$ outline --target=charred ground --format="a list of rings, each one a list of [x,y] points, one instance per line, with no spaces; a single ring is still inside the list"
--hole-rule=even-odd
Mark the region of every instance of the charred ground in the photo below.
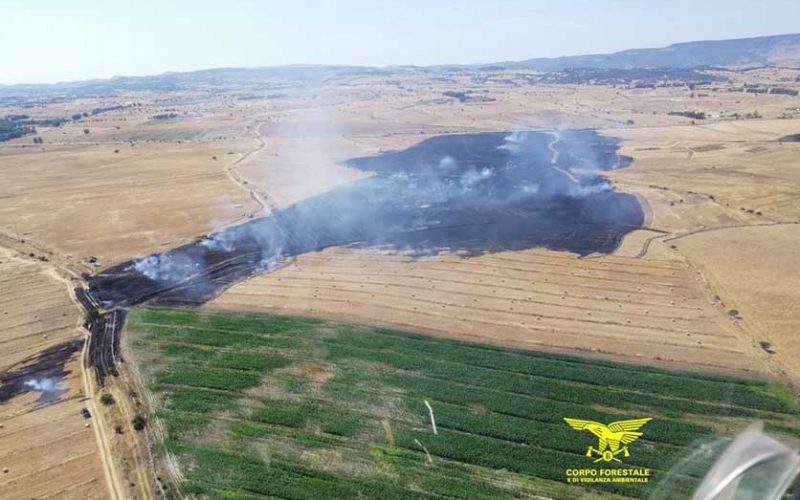
[[[122,311],[110,320],[97,312],[150,302],[167,305],[200,305],[231,285],[254,274],[269,271],[290,257],[335,246],[381,247],[423,255],[446,251],[466,255],[541,247],[586,255],[596,252],[611,253],[627,233],[642,226],[645,217],[636,197],[614,191],[601,172],[629,165],[630,159],[617,155],[618,142],[589,130],[544,132],[504,132],[443,136],[430,139],[406,150],[347,161],[349,165],[375,174],[346,188],[312,197],[266,217],[215,233],[172,250],[120,264],[89,278],[90,291],[81,301],[89,312],[87,325],[93,332],[90,356],[101,378],[112,372]]]
[[[47,348],[33,356],[26,358],[17,365],[6,371],[0,372],[0,403],[4,403],[17,396],[31,392],[38,394],[37,405],[41,405],[56,401],[67,391],[59,386],[64,377],[70,373],[65,366],[69,361],[83,346],[83,340],[73,340]]]

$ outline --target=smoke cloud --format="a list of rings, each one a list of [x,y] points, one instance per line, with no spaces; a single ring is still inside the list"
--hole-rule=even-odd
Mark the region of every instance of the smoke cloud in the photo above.
[[[346,186],[299,201],[264,218],[224,230],[177,249],[136,260],[125,268],[155,283],[189,283],[181,292],[204,297],[232,280],[276,268],[289,257],[334,246],[383,247],[423,255],[444,251],[472,255],[488,252],[542,247],[582,254],[613,251],[627,233],[641,226],[645,217],[636,197],[615,191],[601,172],[627,165],[630,160],[617,155],[617,142],[590,131],[565,130],[557,132],[521,132],[442,136],[429,139],[405,150],[349,160],[345,165],[365,171],[369,176]]]
[[[47,393],[59,393],[58,384],[58,380],[51,378],[33,378],[25,381],[24,385],[36,391]]]

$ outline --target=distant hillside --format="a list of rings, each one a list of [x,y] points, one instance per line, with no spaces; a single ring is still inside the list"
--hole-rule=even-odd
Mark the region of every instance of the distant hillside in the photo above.
[[[680,68],[668,67],[644,68],[639,67],[635,68],[571,68],[546,73],[534,81],[538,83],[559,84],[632,85],[643,87],[659,85],[664,85],[670,83],[682,85],[687,84],[700,84],[724,80],[719,76],[693,68]]]
[[[773,36],[713,41],[699,41],[674,44],[663,48],[626,50],[614,53],[550,58],[538,58],[515,62],[494,63],[490,66],[501,66],[507,68],[531,69],[541,71],[559,71],[571,68],[615,68],[619,69],[655,67],[691,68],[701,66],[765,66],[772,65],[800,67],[800,34],[789,34]]]
[[[142,76],[123,76],[110,78],[49,84],[30,84],[0,85],[0,105],[18,102],[19,99],[28,99],[45,98],[52,100],[61,100],[77,98],[112,96],[129,91],[177,91],[189,89],[234,87],[245,85],[266,90],[323,81],[330,78],[369,75],[388,75],[392,73],[381,68],[354,66],[291,65],[285,66],[246,68],[219,68],[182,72],[169,72],[158,75]]]
[[[0,85],[0,105],[18,104],[31,105],[38,103],[38,99],[65,100],[77,97],[110,96],[129,91],[176,91],[191,88],[217,89],[245,85],[253,89],[267,91],[319,82],[334,78],[374,75],[388,76],[405,72],[433,72],[506,69],[530,69],[557,74],[550,75],[541,81],[556,83],[610,83],[637,80],[650,81],[661,80],[700,81],[714,78],[696,71],[689,75],[680,73],[683,69],[709,67],[800,66],[800,34],[785,35],[729,40],[679,43],[664,48],[627,50],[611,54],[590,55],[531,59],[523,61],[475,65],[444,65],[424,67],[408,66],[385,67],[298,65],[252,68],[221,68],[147,76],[127,77],[47,84]],[[630,74],[620,74],[603,70],[625,70]]]

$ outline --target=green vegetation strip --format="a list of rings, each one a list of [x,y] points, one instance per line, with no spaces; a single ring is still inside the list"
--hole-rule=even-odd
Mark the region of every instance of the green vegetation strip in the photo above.
[[[375,328],[272,315],[211,313],[191,310],[140,308],[129,314],[128,335],[148,386],[160,402],[155,415],[163,422],[166,436],[161,451],[175,456],[184,478],[176,486],[183,495],[225,499],[408,498],[525,498],[646,497],[696,442],[739,429],[754,419],[764,420],[771,430],[798,435],[800,404],[788,389],[778,384],[701,374],[691,374],[449,340]],[[608,422],[652,416],[622,465],[614,462],[602,466],[651,468],[651,484],[598,484],[577,486],[565,483],[565,469],[599,467],[585,455],[588,445],[597,446],[597,438],[587,432],[575,432],[562,421],[566,417]],[[671,493],[674,498],[688,497],[703,468],[672,477]],[[425,400],[433,406],[439,433],[432,432]]]

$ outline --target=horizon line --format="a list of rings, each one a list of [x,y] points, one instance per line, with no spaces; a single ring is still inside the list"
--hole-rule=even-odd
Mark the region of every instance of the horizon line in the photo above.
[[[153,73],[130,75],[119,75],[92,77],[82,79],[39,82],[27,82],[7,84],[0,82],[0,88],[32,86],[50,86],[129,79],[146,78],[194,73],[205,71],[234,70],[247,70],[289,68],[352,68],[381,70],[395,68],[404,68],[423,69],[452,67],[471,68],[479,68],[483,66],[524,63],[530,61],[551,61],[573,57],[610,56],[631,51],[646,50],[657,50],[685,44],[750,40],[762,38],[775,38],[791,36],[800,36],[800,32],[785,33],[727,38],[680,41],[657,47],[640,47],[628,48],[612,52],[594,53],[583,53],[546,57],[532,57],[525,59],[488,62],[458,63],[445,63],[424,65],[408,64],[392,64],[380,65],[329,63],[296,63],[265,65],[239,66],[212,66],[183,70],[168,70],[158,73]]]

